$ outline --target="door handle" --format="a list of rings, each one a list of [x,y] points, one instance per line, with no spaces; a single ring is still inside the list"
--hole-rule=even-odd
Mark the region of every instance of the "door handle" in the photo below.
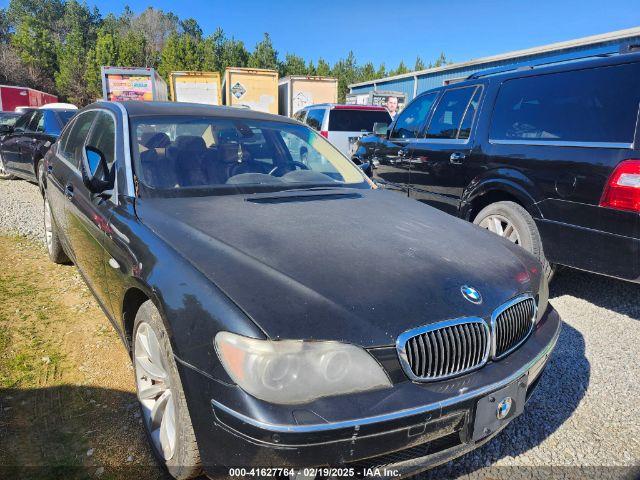
[[[450,163],[456,165],[461,165],[466,157],[467,156],[463,153],[459,152],[455,152],[451,154],[450,159]]]
[[[68,199],[72,199],[72,198],[74,194],[74,189],[72,184],[67,184],[65,188],[65,195]]]

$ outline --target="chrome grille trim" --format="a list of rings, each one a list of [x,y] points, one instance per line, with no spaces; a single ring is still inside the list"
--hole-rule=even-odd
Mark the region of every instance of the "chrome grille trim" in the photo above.
[[[399,335],[396,341],[396,347],[402,368],[412,381],[429,382],[442,380],[462,375],[482,367],[486,364],[493,347],[492,337],[490,328],[486,321],[478,317],[465,317],[456,319],[443,321],[409,330]]]
[[[537,305],[534,297],[530,294],[525,294],[514,298],[497,308],[492,314],[490,323],[492,336],[491,355],[493,359],[497,360],[503,358],[512,352],[525,342],[530,335],[534,327],[537,314]],[[529,308],[532,313],[530,318],[527,318]],[[527,306],[528,301],[532,306]]]

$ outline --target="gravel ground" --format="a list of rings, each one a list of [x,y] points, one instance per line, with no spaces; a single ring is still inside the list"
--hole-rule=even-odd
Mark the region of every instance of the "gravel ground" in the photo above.
[[[522,415],[493,440],[481,448],[428,473],[431,478],[550,478],[637,478],[640,460],[640,286],[585,273],[566,269],[560,273],[551,286],[551,302],[561,315],[565,323],[555,352],[536,392]],[[0,232],[18,233],[33,238],[42,239],[42,203],[36,186],[22,181],[0,181]]]
[[[43,201],[37,186],[22,180],[16,180],[6,181],[0,180],[0,232],[14,234],[19,234],[35,240],[43,240],[44,234],[42,206]]]

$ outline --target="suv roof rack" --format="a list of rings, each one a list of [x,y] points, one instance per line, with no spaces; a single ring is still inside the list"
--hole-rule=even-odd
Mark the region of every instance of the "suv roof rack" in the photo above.
[[[617,52],[594,54],[578,57],[561,59],[546,61],[529,65],[518,65],[502,68],[488,69],[474,73],[465,78],[466,80],[477,79],[493,75],[510,72],[524,70],[531,70],[536,68],[558,64],[570,63],[593,58],[605,58],[615,55],[640,51],[640,45],[625,45]]]

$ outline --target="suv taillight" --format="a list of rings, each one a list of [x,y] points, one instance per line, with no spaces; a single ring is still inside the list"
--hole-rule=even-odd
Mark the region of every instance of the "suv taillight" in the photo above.
[[[600,206],[621,210],[640,212],[640,160],[633,159],[624,161],[619,164],[611,175],[606,185],[600,202]]]
[[[320,133],[323,137],[328,138],[328,131],[320,131]]]

